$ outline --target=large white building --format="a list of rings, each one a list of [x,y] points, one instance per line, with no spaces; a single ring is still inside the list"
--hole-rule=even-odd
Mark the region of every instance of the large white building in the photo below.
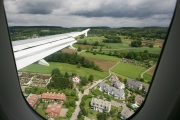
[[[101,99],[96,98],[92,98],[91,103],[91,108],[97,111],[102,112],[110,112],[111,108],[111,102],[106,101]]]

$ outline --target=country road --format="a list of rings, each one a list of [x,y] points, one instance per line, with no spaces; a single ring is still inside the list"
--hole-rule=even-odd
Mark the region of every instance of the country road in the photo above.
[[[75,110],[73,114],[72,115],[71,120],[77,120],[77,115],[78,115],[80,111],[80,107],[79,107],[83,96],[86,95],[88,95],[91,88],[92,89],[93,88],[105,80],[109,77],[111,76],[111,74],[110,70],[118,64],[120,63],[118,61],[116,64],[109,69],[109,75],[106,77],[100,80],[96,81],[89,87],[85,90],[84,89],[84,94],[83,94],[80,92],[79,91],[75,86],[75,88],[78,93],[79,99],[76,103],[77,103],[76,109]]]
[[[146,70],[142,73],[141,74],[141,78],[143,78],[144,73],[145,73],[155,66],[157,65],[155,65]]]

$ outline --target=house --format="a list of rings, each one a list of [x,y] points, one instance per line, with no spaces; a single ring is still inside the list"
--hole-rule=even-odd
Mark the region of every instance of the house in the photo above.
[[[79,76],[76,76],[72,77],[73,82],[75,83],[79,83],[80,81],[80,77]]]
[[[126,83],[127,86],[131,88],[141,90],[142,88],[142,83],[136,80],[130,79],[128,79]]]
[[[45,114],[49,116],[50,117],[59,117],[60,115],[60,113],[62,108],[62,104],[50,104],[47,106],[47,110],[46,108]]]
[[[38,104],[38,101],[40,97],[38,95],[34,94],[30,94],[26,99],[33,109],[34,107],[35,109],[37,102]]]
[[[115,87],[119,89],[124,89],[125,87],[125,85],[121,82],[120,82],[118,77],[116,75],[112,75],[109,80],[110,80],[111,84]]]
[[[146,95],[149,89],[149,85],[146,85],[144,91],[144,92]]]
[[[129,118],[133,113],[134,115],[134,111],[129,109],[130,108],[126,107],[122,109],[124,110],[121,111],[121,117],[125,118],[125,119]]]
[[[90,105],[91,105],[91,108],[97,111],[102,112],[110,112],[111,108],[111,102],[106,101],[101,99],[96,98],[92,98]]]
[[[48,93],[43,93],[42,96],[42,100],[46,102],[48,101],[51,102],[57,101],[55,102],[62,102],[66,100],[66,95],[65,94],[61,94],[57,93],[59,94],[53,93],[52,92],[50,93],[46,92]]]
[[[124,99],[125,98],[125,94],[123,89],[118,89],[114,87],[111,87],[107,84],[103,82],[101,82],[99,86],[99,89],[102,91],[106,92],[106,93],[111,95],[115,97],[120,99]]]
[[[139,106],[143,103],[144,99],[145,98],[140,95],[136,95],[135,100],[135,104]]]

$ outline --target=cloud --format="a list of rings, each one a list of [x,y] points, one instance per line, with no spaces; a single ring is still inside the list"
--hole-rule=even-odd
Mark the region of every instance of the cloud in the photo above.
[[[150,26],[168,26],[172,17],[175,5],[176,0],[88,0],[90,1],[84,0],[75,0],[77,1],[69,0],[36,0],[29,1],[27,0],[19,0],[15,1],[5,1],[5,7],[9,25],[13,26],[16,25],[48,25],[57,26],[70,27],[97,26],[120,27],[129,27],[133,26],[137,27]]]

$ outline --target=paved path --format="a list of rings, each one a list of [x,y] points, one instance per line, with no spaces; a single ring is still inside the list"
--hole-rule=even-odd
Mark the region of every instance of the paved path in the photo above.
[[[75,86],[76,91],[78,92],[79,100],[77,101],[77,105],[75,110],[73,114],[72,115],[71,120],[77,120],[77,115],[78,115],[80,111],[80,107],[79,107],[83,96],[86,95],[88,95],[91,88],[92,89],[93,88],[105,80],[109,77],[111,76],[111,74],[110,70],[118,64],[120,63],[118,61],[116,64],[109,69],[109,75],[103,79],[101,80],[96,81],[92,84],[94,85],[92,85],[85,90],[84,89],[84,94],[82,94]],[[86,120],[90,119],[86,117]]]
[[[76,102],[77,104],[76,108],[73,114],[72,115],[72,116],[70,120],[77,120],[77,117],[80,111],[80,105],[83,95],[84,94],[79,93],[78,96],[79,96],[79,100]]]
[[[77,51],[78,55],[83,52],[86,52],[86,50],[80,50],[82,51],[78,52]]]
[[[141,78],[143,78],[144,73],[145,73],[155,66],[157,65],[155,65],[151,67],[142,73],[141,74]]]

